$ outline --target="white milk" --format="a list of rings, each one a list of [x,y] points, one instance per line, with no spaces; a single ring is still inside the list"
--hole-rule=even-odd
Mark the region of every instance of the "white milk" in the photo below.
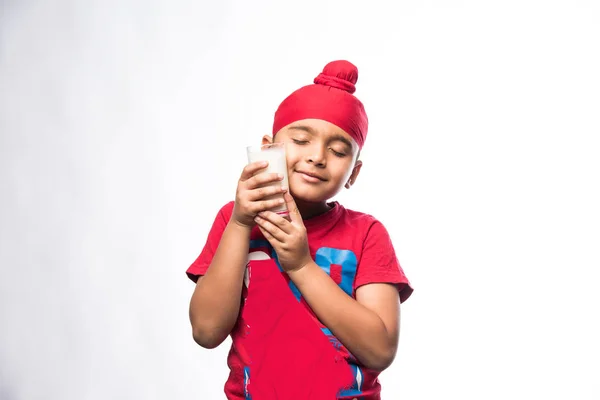
[[[251,146],[247,148],[248,162],[249,163],[260,161],[268,161],[268,166],[259,173],[277,173],[283,176],[283,181],[277,181],[264,185],[267,186],[283,186],[289,189],[285,149],[285,145],[279,143],[274,145],[258,146]],[[279,214],[287,214],[287,206],[284,204],[271,210]],[[271,198],[275,198],[280,195],[269,197]]]

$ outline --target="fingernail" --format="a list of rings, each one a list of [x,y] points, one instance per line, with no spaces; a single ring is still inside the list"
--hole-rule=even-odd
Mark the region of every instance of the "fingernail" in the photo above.
[[[283,187],[282,185],[281,190],[283,192],[287,191],[287,189],[284,185]]]

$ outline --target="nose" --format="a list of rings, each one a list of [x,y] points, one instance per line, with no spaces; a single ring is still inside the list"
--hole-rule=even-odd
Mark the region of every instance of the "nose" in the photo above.
[[[313,149],[312,147],[306,159],[307,162],[314,165],[318,167],[324,167],[326,164],[326,149],[325,149],[321,146],[315,146]]]

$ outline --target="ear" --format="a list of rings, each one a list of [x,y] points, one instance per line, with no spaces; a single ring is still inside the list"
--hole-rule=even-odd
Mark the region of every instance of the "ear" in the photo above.
[[[264,135],[262,139],[262,145],[270,144],[273,143],[273,139],[272,136],[268,135]]]
[[[345,185],[345,186],[348,190],[355,182],[359,174],[363,164],[361,160],[357,160],[354,167],[350,177]]]

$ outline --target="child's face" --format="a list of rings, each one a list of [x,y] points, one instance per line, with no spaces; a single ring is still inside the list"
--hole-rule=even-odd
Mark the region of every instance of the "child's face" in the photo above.
[[[290,191],[296,199],[311,203],[328,201],[344,187],[348,187],[353,184],[360,170],[362,163],[357,160],[359,149],[357,143],[344,131],[335,125],[323,120],[312,119],[297,121],[281,129],[275,136],[275,142],[285,142]],[[268,136],[262,141],[269,141]]]

